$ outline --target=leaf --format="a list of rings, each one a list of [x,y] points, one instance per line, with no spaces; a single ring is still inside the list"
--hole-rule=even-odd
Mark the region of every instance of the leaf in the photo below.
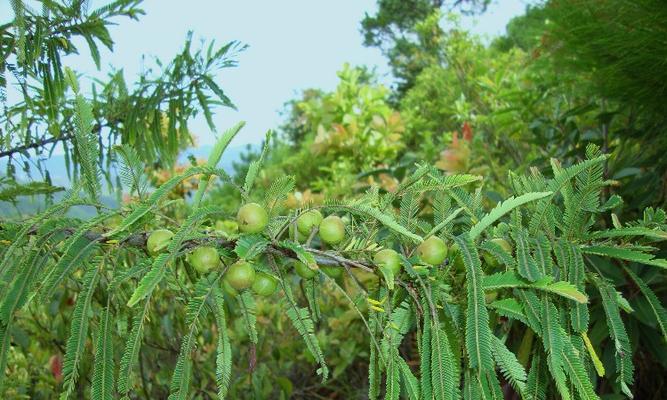
[[[473,226],[469,232],[469,236],[473,241],[488,227],[503,216],[515,208],[532,201],[538,200],[551,195],[553,192],[533,192],[524,194],[516,198],[512,196],[504,201],[497,204],[496,207],[483,217],[478,223]]]
[[[466,346],[471,368],[477,368],[481,371],[491,371],[493,368],[493,361],[491,353],[491,331],[489,325],[489,319],[486,307],[482,283],[483,278],[479,256],[471,238],[465,233],[455,238],[459,246],[461,256],[466,268],[467,297]]]
[[[375,219],[390,230],[411,240],[418,243],[423,241],[422,237],[410,231],[395,221],[393,216],[367,204],[355,203],[342,203],[338,204],[332,204],[327,207],[336,210],[347,211],[359,215],[364,215]]]
[[[200,320],[204,319],[208,313],[209,309],[207,305],[208,300],[212,298],[214,292],[218,286],[218,281],[221,275],[220,273],[216,278],[212,278],[213,274],[200,278],[195,285],[194,293],[187,303],[185,315],[186,333],[183,337],[180,350],[175,368],[171,379],[169,400],[184,400],[188,398],[190,382],[190,377],[192,365],[192,350],[195,344],[195,336],[199,329],[199,324]]]
[[[224,307],[224,296],[219,287],[214,287],[213,291],[214,295],[214,305],[213,310],[215,317],[218,333],[218,337],[216,361],[216,382],[218,389],[218,400],[225,400],[230,382],[232,365],[231,360],[232,354],[230,342],[227,332],[226,319]]]
[[[583,247],[582,250],[584,253],[610,257],[628,261],[636,262],[641,264],[655,266],[662,268],[667,268],[667,260],[661,259],[655,259],[654,255],[628,249],[610,246],[596,245],[598,246],[591,246]]]
[[[397,360],[400,369],[401,379],[409,400],[420,400],[420,390],[419,383],[408,365],[404,359],[397,354]]]
[[[667,342],[667,312],[656,295],[640,277],[628,267],[624,266],[626,272],[639,288],[650,306],[656,318],[657,323],[663,335],[663,337]]]
[[[599,377],[603,377],[605,374],[605,369],[603,364],[600,360],[589,338],[588,337],[586,332],[581,332],[581,336],[585,344],[587,350],[592,361],[596,371]]]
[[[589,238],[594,240],[597,239],[606,239],[620,237],[634,237],[638,236],[657,241],[662,241],[667,240],[667,232],[660,230],[643,227],[625,227],[609,230],[597,231],[590,234]]]
[[[312,320],[309,315],[307,308],[300,308],[297,304],[291,289],[286,282],[282,272],[275,263],[273,256],[269,255],[269,261],[274,271],[279,277],[279,281],[284,292],[288,303],[288,307],[287,314],[296,330],[297,330],[303,339],[308,349],[315,359],[320,363],[320,367],[317,372],[322,378],[323,382],[327,381],[329,371],[325,361],[324,356],[314,332],[314,325]]]
[[[525,280],[516,273],[512,271],[497,273],[483,278],[482,287],[486,290],[496,290],[506,288],[531,288],[554,293],[580,303],[587,303],[588,297],[584,294],[578,291],[575,286],[568,282],[564,281],[553,282],[553,278],[549,276],[544,278],[539,281],[531,283]]]
[[[65,74],[69,84],[75,92],[75,110],[74,115],[75,127],[74,136],[75,148],[79,163],[82,169],[84,180],[84,185],[91,199],[97,200],[101,189],[101,178],[100,171],[98,167],[99,153],[97,133],[93,132],[93,124],[94,118],[91,104],[79,93],[77,79],[75,73],[70,69],[66,67]]]
[[[255,180],[264,161],[269,148],[269,142],[273,133],[270,129],[266,134],[263,149],[260,155],[259,159],[251,162],[248,169],[245,179],[243,187],[245,193],[249,194],[250,193]]]
[[[495,361],[506,380],[520,393],[524,394],[527,377],[526,371],[513,353],[507,348],[503,342],[494,335],[492,335],[493,351]]]
[[[530,252],[530,247],[527,235],[523,230],[519,228],[512,231],[512,235],[516,245],[517,270],[521,276],[529,281],[534,282],[544,277],[544,273],[539,269],[537,264]]]
[[[143,330],[144,322],[147,317],[150,304],[150,295],[145,301],[144,306],[141,311],[134,316],[131,330],[127,338],[123,354],[121,358],[117,385],[119,394],[125,398],[129,398],[128,394],[131,388],[131,378],[133,365],[137,363],[143,338]]]
[[[258,338],[256,326],[256,306],[254,296],[250,290],[243,290],[237,298],[239,302],[240,307],[243,318],[251,343],[258,344]]]
[[[400,368],[398,360],[400,357],[398,354],[398,350],[392,346],[389,347],[387,357],[385,391],[385,400],[398,400],[400,396]]]
[[[526,317],[524,313],[523,307],[516,299],[512,298],[507,298],[505,299],[497,300],[489,304],[488,306],[496,310],[497,313],[508,318],[516,319],[523,322],[528,325]]]
[[[446,333],[436,325],[431,326],[431,351],[430,355],[431,367],[431,379],[433,390],[433,397],[438,400],[447,400],[454,399],[459,397],[458,391],[459,381],[458,370],[455,366],[458,361],[454,356]]]
[[[634,380],[633,375],[634,367],[632,363],[632,349],[629,338],[620,314],[617,293],[615,289],[609,282],[599,279],[593,280],[597,286],[601,296],[603,308],[606,316],[609,333],[614,342],[615,352],[616,370],[618,375],[617,380],[623,391],[628,397],[633,398],[629,388],[632,384]]]
[[[114,355],[112,338],[113,320],[113,316],[108,305],[103,313],[97,336],[97,340],[95,356],[95,363],[92,384],[92,399],[109,400],[114,398],[113,388],[114,388]]]
[[[70,325],[70,335],[67,341],[65,357],[63,365],[63,387],[64,391],[61,395],[59,399],[64,400],[70,397],[74,390],[78,377],[78,371],[79,365],[85,353],[85,345],[87,338],[91,301],[98,278],[99,272],[98,266],[91,264],[88,267],[83,279],[82,290],[78,295]]]
[[[224,132],[216,142],[209,155],[207,162],[207,167],[212,168],[216,168],[220,161],[226,149],[231,141],[245,125],[245,121],[241,121]],[[193,204],[199,205],[208,185],[210,174],[204,174],[200,179],[197,191],[193,199]],[[208,80],[218,89],[214,82],[204,74],[201,76]]]

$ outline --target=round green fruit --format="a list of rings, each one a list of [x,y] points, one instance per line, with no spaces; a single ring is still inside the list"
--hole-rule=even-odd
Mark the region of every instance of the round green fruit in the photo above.
[[[323,218],[321,213],[317,210],[309,210],[298,217],[296,222],[299,233],[305,235],[309,235],[311,231],[321,223]]]
[[[448,250],[447,246],[443,240],[435,236],[431,236],[420,244],[417,249],[417,253],[420,259],[424,262],[431,265],[440,265],[446,258]]]
[[[505,239],[501,238],[495,238],[490,241],[500,246],[503,250],[507,252],[511,255],[512,253],[512,246]],[[492,254],[488,252],[484,252],[483,257],[486,264],[492,267],[497,267],[499,264],[498,260]]]
[[[448,249],[449,262],[455,269],[461,271],[465,269],[462,256],[460,252],[460,249],[457,243],[455,243]]]
[[[490,241],[498,245],[504,250],[511,255],[512,253],[512,247],[510,243],[506,240],[502,238],[495,238]]]
[[[241,232],[250,234],[259,233],[263,231],[268,223],[268,215],[265,209],[256,203],[248,203],[240,208],[237,215],[237,221]]]
[[[152,232],[149,236],[147,240],[146,246],[149,254],[153,255],[157,254],[167,247],[168,244],[174,235],[170,230],[164,229],[159,229]]]
[[[194,269],[203,274],[219,266],[220,262],[218,251],[215,247],[209,246],[203,246],[197,248],[186,256],[186,261],[195,268]]]
[[[218,220],[215,224],[215,229],[219,231],[223,232],[229,235],[235,234],[239,232],[239,227],[237,222],[232,220]]]
[[[261,296],[267,297],[273,294],[277,287],[278,282],[276,278],[266,273],[262,272],[258,272],[255,277],[255,281],[252,285],[252,290],[257,294]]]
[[[320,270],[325,273],[329,277],[334,279],[339,277],[342,276],[343,269],[340,267],[322,265],[324,266],[319,266]]]
[[[386,268],[391,271],[393,276],[397,276],[401,271],[401,260],[399,254],[395,251],[391,249],[383,249],[376,253],[373,259],[374,263],[379,267]]]
[[[306,279],[310,279],[316,276],[317,272],[317,271],[310,268],[305,264],[302,262],[298,260],[294,260],[293,264],[296,272],[301,278]]]
[[[233,297],[237,296],[238,295],[238,291],[231,286],[227,281],[228,280],[224,279],[222,281],[222,287],[225,292],[229,295]]]
[[[241,290],[252,286],[255,279],[255,271],[253,265],[243,260],[239,260],[228,268],[225,274],[225,279],[233,289],[237,290]]]
[[[341,218],[337,216],[332,215],[324,218],[320,224],[319,231],[320,236],[323,241],[328,244],[334,245],[339,243],[343,241],[345,237],[345,227],[343,222]]]

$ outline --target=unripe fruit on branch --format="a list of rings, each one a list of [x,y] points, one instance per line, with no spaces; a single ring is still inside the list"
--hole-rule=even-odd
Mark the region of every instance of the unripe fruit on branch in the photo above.
[[[240,260],[230,266],[226,272],[224,278],[230,286],[236,290],[241,290],[252,286],[255,279],[255,271],[253,266],[248,261]]]
[[[170,230],[164,229],[159,229],[152,232],[149,236],[147,240],[146,246],[149,254],[153,255],[157,254],[167,247],[168,244],[174,235]]]
[[[454,243],[448,250],[449,262],[455,269],[462,272],[465,268],[458,244]]]
[[[228,280],[224,279],[222,281],[222,287],[225,292],[229,295],[233,297],[237,296],[238,295],[238,291],[231,286],[227,281]]]
[[[252,285],[252,290],[257,294],[261,296],[267,297],[273,294],[277,287],[278,282],[276,278],[266,273],[262,272],[258,272],[255,277],[255,281]]]
[[[512,247],[508,241],[502,238],[495,238],[490,240],[492,242],[500,246],[500,247],[511,255],[512,253]],[[483,256],[485,263],[492,267],[497,267],[499,264],[498,260],[494,256],[488,252],[483,252]]]
[[[247,203],[238,210],[237,217],[237,221],[241,232],[250,234],[259,233],[263,231],[268,223],[268,215],[265,209],[256,203]]]
[[[395,251],[391,249],[384,249],[377,252],[374,256],[373,261],[378,267],[385,268],[391,271],[393,276],[396,277],[401,271],[401,260],[399,254]]]
[[[343,222],[341,218],[337,216],[332,215],[327,217],[320,223],[319,232],[321,238],[325,243],[333,245],[337,244],[343,241],[345,237],[345,227]]]
[[[334,279],[339,277],[342,276],[343,268],[341,267],[333,266],[321,265],[323,266],[319,266],[320,270],[325,273],[329,277]]]
[[[435,236],[431,236],[420,244],[417,249],[417,253],[420,259],[424,262],[431,265],[440,265],[446,258],[448,249],[447,246],[443,240]]]
[[[495,238],[490,241],[497,244],[504,250],[511,255],[512,253],[512,247],[510,243],[506,240],[502,238]]]
[[[301,278],[306,279],[311,279],[316,276],[317,272],[316,270],[310,268],[305,264],[302,262],[298,260],[294,260],[293,263],[296,272]]]
[[[314,228],[320,225],[323,218],[321,213],[317,210],[309,210],[298,217],[296,222],[299,233],[305,235],[309,235]]]
[[[202,246],[197,248],[186,256],[186,261],[191,265],[200,273],[204,274],[217,267],[220,265],[220,261],[218,252],[216,248],[211,246]]]

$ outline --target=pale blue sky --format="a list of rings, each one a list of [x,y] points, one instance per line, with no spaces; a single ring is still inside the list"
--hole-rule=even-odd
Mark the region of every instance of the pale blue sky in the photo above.
[[[237,106],[238,110],[217,109],[214,119],[220,131],[240,120],[247,120],[247,125],[232,145],[259,143],[267,129],[278,127],[282,119],[279,112],[285,102],[297,96],[301,89],[316,87],[328,90],[335,88],[337,82],[336,73],[344,63],[376,67],[384,82],[391,83],[385,60],[377,49],[363,47],[359,26],[365,12],[371,13],[376,9],[375,0],[294,0],[272,1],[246,0],[242,1],[220,0],[146,0],[142,6],[146,13],[139,21],[120,20],[120,25],[111,28],[112,37],[116,43],[113,53],[106,51],[102,52],[102,71],[97,72],[84,44],[80,45],[83,55],[66,58],[65,63],[74,69],[89,76],[102,77],[111,65],[124,68],[126,78],[130,83],[142,67],[142,55],[156,56],[165,61],[171,59],[181,48],[188,31],[192,30],[196,39],[214,39],[220,44],[236,39],[250,47],[238,57],[238,68],[225,70],[218,76],[218,82]],[[504,27],[511,17],[521,14],[525,8],[526,0],[499,0],[483,15],[476,18],[464,18],[462,24],[479,34],[492,36],[504,32]],[[191,126],[201,144],[210,144],[215,139],[202,117],[195,120]],[[4,0],[0,8],[1,22],[13,17],[8,1]],[[107,2],[93,0],[93,6]]]

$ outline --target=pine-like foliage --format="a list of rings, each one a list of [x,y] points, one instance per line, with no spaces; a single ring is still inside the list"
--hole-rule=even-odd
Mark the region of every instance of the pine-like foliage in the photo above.
[[[383,194],[377,187],[349,200],[329,200],[316,207],[321,213],[344,217],[344,240],[324,245],[318,228],[301,238],[297,220],[314,206],[284,212],[284,202],[297,183],[289,176],[270,182],[264,192],[256,193],[263,156],[250,168],[242,186],[228,183],[242,201],[262,204],[268,220],[263,232],[245,233],[211,226],[220,218],[230,217],[223,207],[202,201],[212,176],[227,177],[216,166],[241,123],[221,136],[208,165],[189,168],[148,193],[138,156],[129,148],[117,149],[125,164],[123,181],[139,200],[113,212],[98,206],[97,215],[82,222],[66,215],[77,204],[95,205],[96,189],[84,174],[82,185],[88,200],[79,198],[81,190],[72,190],[62,202],[24,220],[2,222],[0,257],[0,367],[21,341],[12,339],[40,322],[37,316],[62,303],[73,302],[71,311],[58,310],[69,327],[64,349],[61,399],[90,395],[94,398],[138,398],[158,393],[173,399],[190,399],[196,389],[221,399],[233,397],[234,390],[250,381],[237,376],[239,357],[247,356],[251,372],[262,367],[265,325],[268,301],[292,324],[278,327],[298,334],[324,382],[336,374],[325,357],[330,349],[320,342],[321,329],[329,329],[323,299],[330,290],[350,304],[349,317],[369,330],[368,396],[372,399],[498,399],[515,394],[524,399],[598,399],[609,392],[633,396],[633,340],[627,320],[641,307],[643,323],[661,338],[666,338],[667,314],[655,287],[655,277],[664,272],[667,262],[656,255],[656,243],[667,239],[667,218],[662,210],[648,210],[641,220],[622,223],[612,215],[612,227],[600,227],[609,209],[598,196],[604,185],[599,168],[605,159],[595,147],[588,147],[588,159],[566,168],[553,160],[553,177],[511,175],[514,196],[486,208],[477,176],[445,175],[421,165],[392,192]],[[200,178],[197,194],[184,215],[167,214],[170,190],[192,177]],[[265,299],[262,289],[230,278],[230,267],[241,259],[253,265],[256,283],[260,275],[278,288]],[[171,373],[170,385],[161,385],[148,373],[146,352],[157,349],[165,354],[158,367]],[[160,250],[145,251],[152,230],[166,226],[175,233]],[[447,256],[434,264],[422,242],[433,243],[431,236],[446,242]],[[394,249],[399,265],[391,272],[375,264],[377,251]],[[204,246],[216,250],[219,258],[205,268],[189,257]],[[292,274],[299,261],[312,271],[301,270],[302,279]],[[199,366],[214,365],[210,372]],[[164,338],[154,332],[170,332]]]

